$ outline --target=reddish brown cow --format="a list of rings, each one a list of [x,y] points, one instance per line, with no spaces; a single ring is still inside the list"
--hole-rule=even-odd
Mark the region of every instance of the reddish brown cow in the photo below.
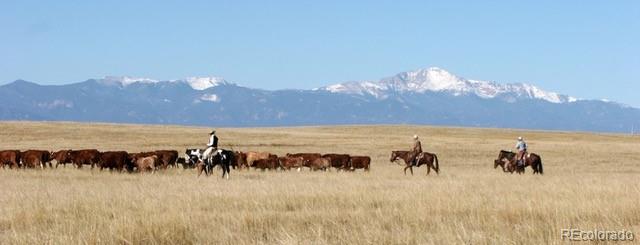
[[[56,169],[61,163],[65,168],[67,163],[71,163],[71,161],[70,154],[71,150],[59,150],[61,151],[54,152],[52,155],[52,160],[56,160],[56,166],[55,164]]]
[[[355,171],[355,169],[364,169],[365,171],[369,171],[371,160],[372,159],[368,156],[352,156],[350,157],[349,166],[349,170],[351,171]]]
[[[10,169],[11,168],[18,168],[20,167],[21,153],[19,150],[2,150],[4,151],[0,151],[0,167],[4,168],[5,165],[8,165]]]
[[[337,169],[344,169],[348,168],[350,157],[348,154],[326,154],[322,155],[322,157],[327,159],[330,161],[331,167],[333,167]]]
[[[302,157],[293,157],[283,156],[285,157],[280,157],[278,158],[279,164],[282,169],[289,170],[292,168],[296,168],[300,169],[304,164],[304,158]]]
[[[263,171],[266,169],[277,169],[279,166],[278,162],[278,158],[276,155],[270,154],[269,155],[266,159],[258,159],[254,161],[252,167],[261,169]]]
[[[314,171],[319,170],[325,170],[325,171],[331,167],[331,163],[329,159],[320,157],[322,158],[317,158],[310,162],[308,166],[310,169]]]
[[[271,154],[267,152],[248,152],[246,153],[247,157],[246,158],[247,166],[252,167],[254,166],[254,162],[257,160],[264,159],[269,159],[269,157],[273,154]]]
[[[95,164],[97,164],[100,159],[100,153],[98,150],[94,149],[84,149],[82,150],[74,150],[69,153],[69,157],[71,162],[78,168],[82,168],[83,165],[91,165],[91,168],[94,168]]]
[[[231,165],[232,166],[235,168],[249,168],[247,161],[247,154],[243,152],[237,151],[234,154],[234,160]]]
[[[142,157],[146,157],[155,155],[157,156],[159,161],[157,165],[154,166],[157,168],[161,168],[165,169],[169,166],[176,166],[176,163],[179,155],[177,151],[173,150],[157,150],[159,151],[144,152],[129,154],[133,157],[139,158]]]
[[[120,172],[127,166],[130,161],[130,158],[128,153],[124,151],[108,151],[100,154],[98,165],[100,168],[100,170],[107,168],[111,170],[115,169]]]
[[[158,158],[160,166],[164,169],[165,169],[169,166],[171,166],[175,167],[178,156],[178,151],[174,150],[158,150],[154,152],[155,154]]]
[[[34,168],[38,166],[42,168],[46,167],[46,163],[49,163],[51,168],[52,167],[50,162],[51,160],[51,154],[49,151],[37,150],[28,150],[26,151],[21,153],[21,160],[24,167],[29,168]]]
[[[303,159],[303,166],[311,168],[312,163],[315,159],[323,157],[318,153],[294,153],[296,154],[287,153],[286,156],[289,157],[302,157]]]

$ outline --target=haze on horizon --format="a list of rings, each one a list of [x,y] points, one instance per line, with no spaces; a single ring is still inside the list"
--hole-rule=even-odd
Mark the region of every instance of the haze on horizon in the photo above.
[[[2,1],[0,9],[0,85],[21,79],[44,84],[57,84],[77,82],[111,75],[141,77],[166,80],[195,76],[219,76],[243,86],[270,89],[295,88],[308,89],[351,80],[377,80],[400,72],[435,66],[465,78],[496,81],[500,83],[526,82],[547,90],[587,99],[606,99],[640,107],[640,80],[640,44],[640,1],[597,2],[565,1],[539,1],[527,3],[515,3],[510,1],[478,2],[454,1],[378,1],[374,3],[367,1],[328,1],[305,3],[294,1],[262,2],[193,1],[173,2],[139,1],[113,1],[105,2],[59,1],[51,2],[29,1],[12,2]]]

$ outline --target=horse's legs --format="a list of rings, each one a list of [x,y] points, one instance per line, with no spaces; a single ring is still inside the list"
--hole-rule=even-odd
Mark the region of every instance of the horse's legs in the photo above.
[[[412,177],[413,176],[413,172],[412,167],[414,166],[410,166],[409,169],[411,173]]]

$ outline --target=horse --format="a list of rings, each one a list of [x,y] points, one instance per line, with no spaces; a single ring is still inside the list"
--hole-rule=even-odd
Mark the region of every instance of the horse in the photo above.
[[[222,178],[226,178],[229,179],[230,171],[230,166],[233,161],[235,157],[233,151],[226,150],[220,149],[215,153],[208,159],[201,159],[197,167],[198,177],[199,177],[203,171],[207,177],[209,175],[212,173],[213,169],[216,165],[220,165],[223,171]]]
[[[516,153],[509,151],[501,150],[498,156],[494,161],[494,169],[495,169],[499,166],[502,168],[503,172],[510,172],[512,173],[515,169],[508,168],[511,166],[507,165],[507,169],[505,169],[505,165],[508,164],[516,157]]]
[[[543,165],[540,156],[534,153],[530,153],[525,156],[524,164],[521,166],[517,165],[516,153],[509,151],[501,150],[496,160],[494,160],[494,170],[497,166],[501,166],[504,172],[508,172],[513,173],[514,171],[520,174],[524,173],[527,166],[531,166],[533,170],[533,174],[543,174]]]
[[[425,152],[421,152],[416,158],[416,162],[415,167],[419,167],[426,164],[428,166],[427,171],[427,175],[430,174],[431,168],[439,175],[439,164],[438,159],[436,154]],[[412,168],[414,166],[410,159],[410,151],[392,151],[390,159],[390,162],[395,162],[400,159],[404,160],[405,164],[405,168],[403,169],[405,176],[408,168],[413,176],[413,172]]]

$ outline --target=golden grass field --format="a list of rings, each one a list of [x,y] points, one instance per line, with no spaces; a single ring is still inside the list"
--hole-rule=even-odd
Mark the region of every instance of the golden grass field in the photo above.
[[[336,126],[330,127],[257,128],[217,128],[221,147],[245,151],[267,151],[279,154],[290,152],[333,152],[370,155],[373,159],[371,172],[331,172],[232,171],[230,180],[220,179],[220,169],[213,176],[196,178],[195,170],[170,169],[152,174],[123,174],[72,168],[18,170],[0,169],[0,244],[300,244],[562,244],[560,230],[564,228],[629,230],[640,236],[640,138],[624,135],[416,126]],[[131,152],[174,148],[182,153],[186,147],[201,147],[207,142],[208,128],[168,126],[34,122],[1,122],[0,127],[0,149],[63,149],[96,148],[100,150],[125,150]],[[499,149],[512,149],[519,134],[528,140],[530,151],[541,154],[545,172],[544,176],[533,176],[529,167],[525,175],[506,174],[492,166]],[[426,168],[417,168],[414,176],[403,174],[401,166],[389,162],[390,150],[411,148],[413,133],[421,136],[424,150],[438,154],[442,173],[426,176]]]

